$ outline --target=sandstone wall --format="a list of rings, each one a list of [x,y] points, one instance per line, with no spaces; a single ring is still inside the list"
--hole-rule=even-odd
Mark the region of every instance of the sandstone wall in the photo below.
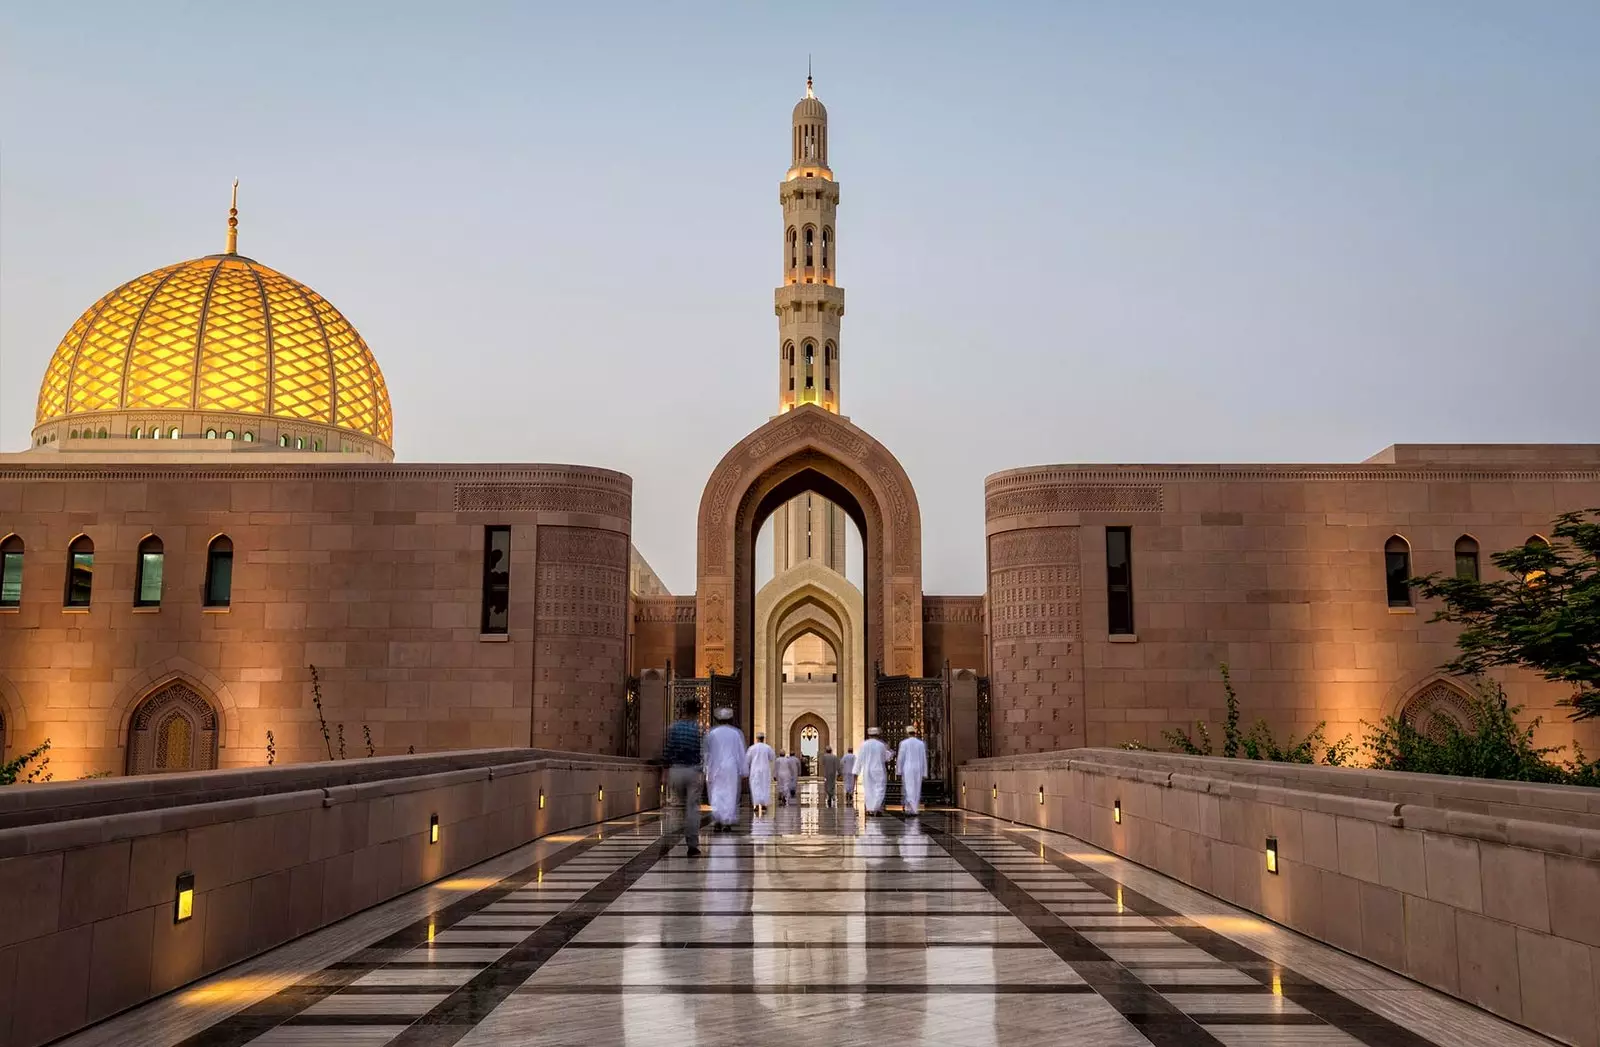
[[[0,790],[0,853],[0,1047],[34,1047],[391,898],[550,833],[656,807],[659,772],[636,761],[523,750],[143,777],[142,809],[107,814],[130,799],[129,781],[67,783]],[[180,924],[174,921],[176,879],[184,871],[194,874],[194,915]],[[439,843],[428,842],[431,815],[440,818]],[[208,793],[234,796],[218,802],[193,802]],[[63,808],[74,817],[51,820]]]
[[[1239,906],[1561,1040],[1586,1047],[1600,1045],[1600,907],[1600,790],[1093,749],[974,761],[960,768],[958,795],[966,808],[1070,834]],[[1277,839],[1280,872],[1266,871],[1266,838]],[[1120,800],[1122,822],[1112,815]]]
[[[220,718],[220,766],[263,765],[270,729],[280,763],[328,758],[306,667],[319,667],[324,711],[332,733],[343,723],[347,754],[365,756],[365,725],[379,754],[528,744],[585,752],[618,752],[625,671],[631,480],[618,473],[576,466],[334,465],[80,465],[44,463],[0,467],[0,536],[14,532],[26,542],[22,605],[0,613],[0,706],[11,756],[48,736],[56,778],[123,770],[129,722],[137,703],[168,680],[184,680],[216,707]],[[509,629],[502,635],[482,633],[485,526],[511,527]],[[207,543],[226,533],[235,548],[231,606],[221,611],[201,606]],[[62,607],[68,544],[81,533],[94,540],[94,599],[87,610]],[[138,544],[153,533],[165,544],[165,581],[159,609],[133,607]]]
[[[1465,534],[1479,542],[1482,576],[1494,576],[1489,554],[1549,532],[1555,514],[1600,505],[1600,447],[1402,448],[1385,452],[1396,464],[1293,466],[1051,466],[995,474],[986,481],[989,637],[996,755],[1137,741],[1162,748],[1161,731],[1203,719],[1218,727],[1224,710],[1218,663],[1230,664],[1247,725],[1259,715],[1281,732],[1305,733],[1325,719],[1330,738],[1363,734],[1363,724],[1393,713],[1442,677],[1437,667],[1453,656],[1453,627],[1430,622],[1433,607],[1390,608],[1386,595],[1384,546],[1396,534],[1409,542],[1413,574],[1455,571],[1455,542]],[[1504,676],[1509,697],[1545,719],[1542,742],[1594,746],[1600,730],[1571,723],[1557,703],[1568,691],[1515,671]],[[1131,527],[1134,633],[1115,637],[1108,630],[1106,527]]]

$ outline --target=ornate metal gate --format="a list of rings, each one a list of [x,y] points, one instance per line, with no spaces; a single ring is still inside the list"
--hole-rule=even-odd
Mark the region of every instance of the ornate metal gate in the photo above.
[[[625,702],[623,710],[622,755],[635,758],[640,757],[640,681],[638,676],[630,676],[626,679]]]
[[[992,704],[990,678],[986,676],[980,676],[977,680],[977,737],[978,753],[981,758],[993,757]]]
[[[876,721],[885,742],[893,752],[906,735],[907,725],[916,725],[927,748],[928,776],[924,783],[924,797],[931,803],[946,802],[948,794],[950,750],[949,741],[949,667],[947,663],[940,677],[883,676],[880,665],[875,664],[876,683],[875,700]],[[898,798],[898,782],[891,782],[891,798]]]
[[[691,698],[696,699],[699,704],[698,718],[703,731],[710,728],[713,709],[720,707],[733,709],[733,725],[743,727],[739,668],[736,664],[733,674],[721,675],[713,671],[708,678],[672,678],[671,683],[671,704],[670,715],[676,718],[684,701]]]

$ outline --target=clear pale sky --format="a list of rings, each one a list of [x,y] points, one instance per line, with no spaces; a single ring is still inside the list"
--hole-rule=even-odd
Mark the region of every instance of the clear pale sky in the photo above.
[[[929,592],[982,592],[982,478],[991,471],[1043,462],[1350,461],[1402,441],[1597,441],[1600,432],[1600,5],[1592,0],[965,4],[752,4],[36,3],[0,7],[0,448],[25,450],[42,369],[65,329],[106,289],[156,266],[222,249],[229,182],[241,178],[241,251],[310,284],[346,312],[376,352],[393,393],[399,458],[409,461],[580,462],[633,475],[635,542],[675,592],[693,590],[695,514],[703,482],[721,454],[775,409],[773,289],[780,277],[778,185],[810,51],[842,191],[838,237],[845,412],[902,458],[921,499]]]

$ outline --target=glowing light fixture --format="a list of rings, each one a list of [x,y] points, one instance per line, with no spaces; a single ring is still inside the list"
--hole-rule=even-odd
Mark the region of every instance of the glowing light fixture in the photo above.
[[[604,794],[603,785],[598,788],[597,793],[597,801],[603,803],[604,798]]]
[[[1265,842],[1266,862],[1267,873],[1275,875],[1279,874],[1278,851],[1278,842],[1276,837],[1268,837]]]
[[[437,844],[440,838],[440,829],[439,818],[437,814],[431,814],[429,822],[429,841],[430,845]]]
[[[1045,793],[1044,786],[1040,784],[1038,791],[1038,804],[1042,806],[1045,804]]]
[[[194,910],[194,887],[195,879],[192,872],[185,872],[178,875],[176,879],[176,888],[174,912],[174,924],[182,923],[192,918]]]
[[[1114,800],[1113,811],[1113,817],[1114,823],[1120,825],[1122,821],[1122,809],[1120,799]]]
[[[997,800],[998,796],[998,789],[996,784],[992,788],[992,799]]]
[[[636,782],[636,799],[642,798],[642,788],[639,783]]]
[[[543,790],[541,788],[538,798],[538,808],[541,810],[545,808],[545,795]]]

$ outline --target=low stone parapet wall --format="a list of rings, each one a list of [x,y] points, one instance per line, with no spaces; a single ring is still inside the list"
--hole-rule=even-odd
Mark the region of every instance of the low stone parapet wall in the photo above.
[[[488,751],[49,785],[0,789],[0,815],[13,823],[0,831],[0,1047],[33,1047],[550,833],[658,807],[660,773],[641,761],[534,750]],[[179,877],[193,877],[192,916],[177,921]],[[131,793],[145,797],[141,809],[123,810]],[[228,798],[204,801],[208,783]],[[56,818],[65,809],[81,816]]]
[[[1065,832],[1234,904],[1567,1043],[1600,1046],[1600,790],[1114,750],[1078,749],[1048,754],[972,761],[959,768],[957,796],[962,807],[1028,825]],[[1268,870],[1268,840],[1276,842],[1276,873]]]

